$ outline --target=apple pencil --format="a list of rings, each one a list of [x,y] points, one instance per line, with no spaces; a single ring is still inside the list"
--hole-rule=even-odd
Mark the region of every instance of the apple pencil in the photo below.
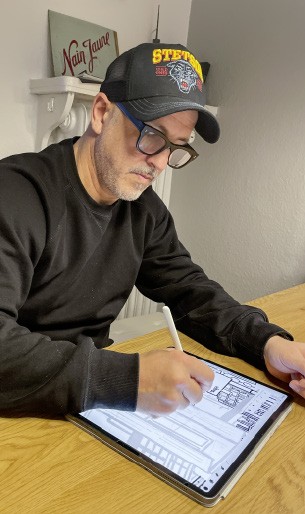
[[[165,305],[162,309],[172,338],[174,343],[175,348],[178,350],[183,351],[183,348],[176,329],[172,316],[170,309],[166,306]]]

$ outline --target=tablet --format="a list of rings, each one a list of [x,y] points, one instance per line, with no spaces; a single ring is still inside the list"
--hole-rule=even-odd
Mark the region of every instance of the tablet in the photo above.
[[[292,397],[282,391],[207,360],[201,359],[213,369],[215,377],[212,387],[197,404],[163,417],[153,418],[146,414],[108,409],[93,409],[74,415],[67,415],[68,419],[123,455],[145,468],[161,479],[204,506],[212,506],[225,497],[290,410],[292,405]]]

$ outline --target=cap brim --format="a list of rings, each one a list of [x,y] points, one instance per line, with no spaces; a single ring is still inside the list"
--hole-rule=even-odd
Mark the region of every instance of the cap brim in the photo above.
[[[217,119],[209,111],[206,110],[198,112],[198,119],[197,123],[195,127],[196,132],[207,142],[212,144],[217,142],[220,136],[220,128]]]
[[[121,102],[133,116],[142,121],[145,122],[151,121],[177,112],[188,110],[198,110],[198,120],[194,130],[208,143],[214,143],[218,141],[220,134],[220,129],[217,119],[201,105],[197,103],[191,102],[186,98],[185,101],[180,98],[159,96],[128,101],[126,102]]]

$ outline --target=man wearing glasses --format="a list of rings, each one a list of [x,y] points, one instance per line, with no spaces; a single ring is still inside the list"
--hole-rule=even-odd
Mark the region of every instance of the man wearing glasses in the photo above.
[[[305,398],[305,344],[291,341],[292,337],[284,329],[268,323],[263,311],[236,303],[217,283],[208,279],[200,267],[193,263],[188,252],[179,241],[169,212],[150,186],[167,165],[175,169],[183,167],[199,156],[188,143],[194,130],[210,144],[219,139],[219,127],[216,119],[204,109],[205,95],[200,65],[191,52],[181,45],[143,44],[119,56],[109,67],[100,92],[93,101],[91,123],[83,136],[52,145],[41,152],[10,156],[0,163],[0,414],[50,415],[81,411],[97,407],[137,410],[155,415],[165,414],[198,402],[213,380],[212,370],[200,361],[182,352],[167,349],[129,355],[103,350],[109,343],[109,327],[120,311],[134,286],[154,301],[166,303],[171,309],[179,329],[214,350],[240,357],[257,366],[266,366],[273,375],[289,381],[292,388]]]

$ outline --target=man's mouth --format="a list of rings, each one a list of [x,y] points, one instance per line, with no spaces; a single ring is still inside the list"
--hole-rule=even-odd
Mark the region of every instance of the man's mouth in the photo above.
[[[155,176],[155,174],[151,173],[146,173],[137,171],[133,171],[132,173],[137,175],[139,178],[143,179],[144,182],[152,182],[154,180]]]

